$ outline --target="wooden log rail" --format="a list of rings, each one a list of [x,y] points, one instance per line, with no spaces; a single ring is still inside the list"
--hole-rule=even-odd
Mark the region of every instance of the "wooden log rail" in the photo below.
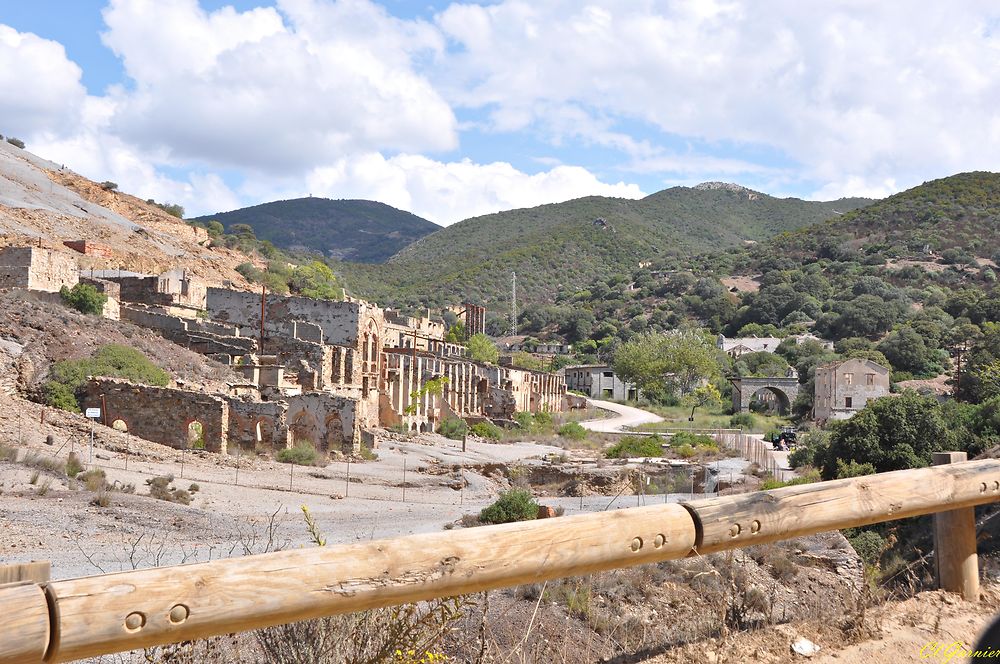
[[[59,662],[337,614],[481,591],[673,559],[926,514],[958,510],[1000,500],[1000,460],[981,460],[693,501],[462,530],[398,537],[365,543],[305,549],[41,583],[0,585],[0,663]]]

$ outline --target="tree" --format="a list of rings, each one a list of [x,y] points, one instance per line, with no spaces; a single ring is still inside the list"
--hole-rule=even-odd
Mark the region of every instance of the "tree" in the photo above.
[[[675,331],[667,333],[649,333],[637,335],[617,348],[613,357],[613,367],[621,379],[634,384],[653,401],[662,401],[673,395],[690,393],[701,380],[717,376],[720,370],[715,347],[704,333],[697,331]]]
[[[918,375],[932,373],[935,368],[933,351],[927,347],[922,336],[910,326],[904,326],[890,334],[878,344],[877,348],[885,357],[895,371],[903,371]]]
[[[926,466],[930,463],[933,450],[952,449],[956,442],[955,434],[942,415],[941,405],[934,398],[922,396],[908,389],[898,397],[877,399],[870,402],[850,419],[836,425],[831,434],[829,446],[823,451],[822,474],[825,480],[838,477],[838,463],[871,464],[877,473]]]
[[[464,325],[461,321],[457,321],[449,327],[444,340],[449,343],[460,344],[464,343],[466,334]]]
[[[692,406],[689,420],[693,421],[696,408],[721,404],[721,395],[717,387],[711,382],[696,388],[684,398],[686,403]]]
[[[469,357],[474,361],[491,363],[496,364],[499,358],[499,351],[493,342],[482,333],[478,333],[469,338],[467,345]]]
[[[60,297],[67,305],[85,314],[97,315],[101,314],[108,299],[107,295],[97,290],[97,288],[89,284],[78,283],[71,290],[64,285],[60,290]]]
[[[331,300],[339,300],[343,298],[343,289],[338,286],[335,275],[329,267],[320,261],[313,261],[307,264],[296,267],[292,272],[289,286],[296,292],[304,296],[316,299]]]

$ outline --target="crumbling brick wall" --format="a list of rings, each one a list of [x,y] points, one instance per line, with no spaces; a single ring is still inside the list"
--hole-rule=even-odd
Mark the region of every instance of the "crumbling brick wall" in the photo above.
[[[110,425],[117,419],[122,420],[130,433],[144,439],[180,449],[188,447],[190,426],[194,422],[200,423],[206,450],[223,453],[227,451],[229,421],[229,402],[221,396],[161,387],[147,386],[116,379],[94,378],[88,381],[84,403],[85,408],[107,408],[102,419]]]

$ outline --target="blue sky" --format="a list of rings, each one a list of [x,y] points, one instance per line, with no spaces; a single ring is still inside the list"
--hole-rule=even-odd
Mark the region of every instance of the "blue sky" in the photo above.
[[[0,7],[0,85],[22,94],[0,98],[0,133],[24,138],[31,150],[98,180],[112,179],[128,192],[184,205],[189,214],[210,213],[279,198],[307,195],[380,200],[445,224],[478,214],[596,194],[636,198],[671,186],[723,179],[777,195],[828,199],[850,195],[883,196],[934,178],[966,170],[996,170],[1000,144],[1000,44],[994,34],[1000,12],[989,3],[928,4],[918,13],[902,0],[876,3],[709,0],[422,2],[350,0],[33,0]]]

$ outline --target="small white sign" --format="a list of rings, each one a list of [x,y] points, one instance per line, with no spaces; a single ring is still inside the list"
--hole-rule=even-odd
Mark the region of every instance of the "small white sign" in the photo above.
[[[87,408],[85,414],[87,418],[97,419],[101,417],[101,408]]]

